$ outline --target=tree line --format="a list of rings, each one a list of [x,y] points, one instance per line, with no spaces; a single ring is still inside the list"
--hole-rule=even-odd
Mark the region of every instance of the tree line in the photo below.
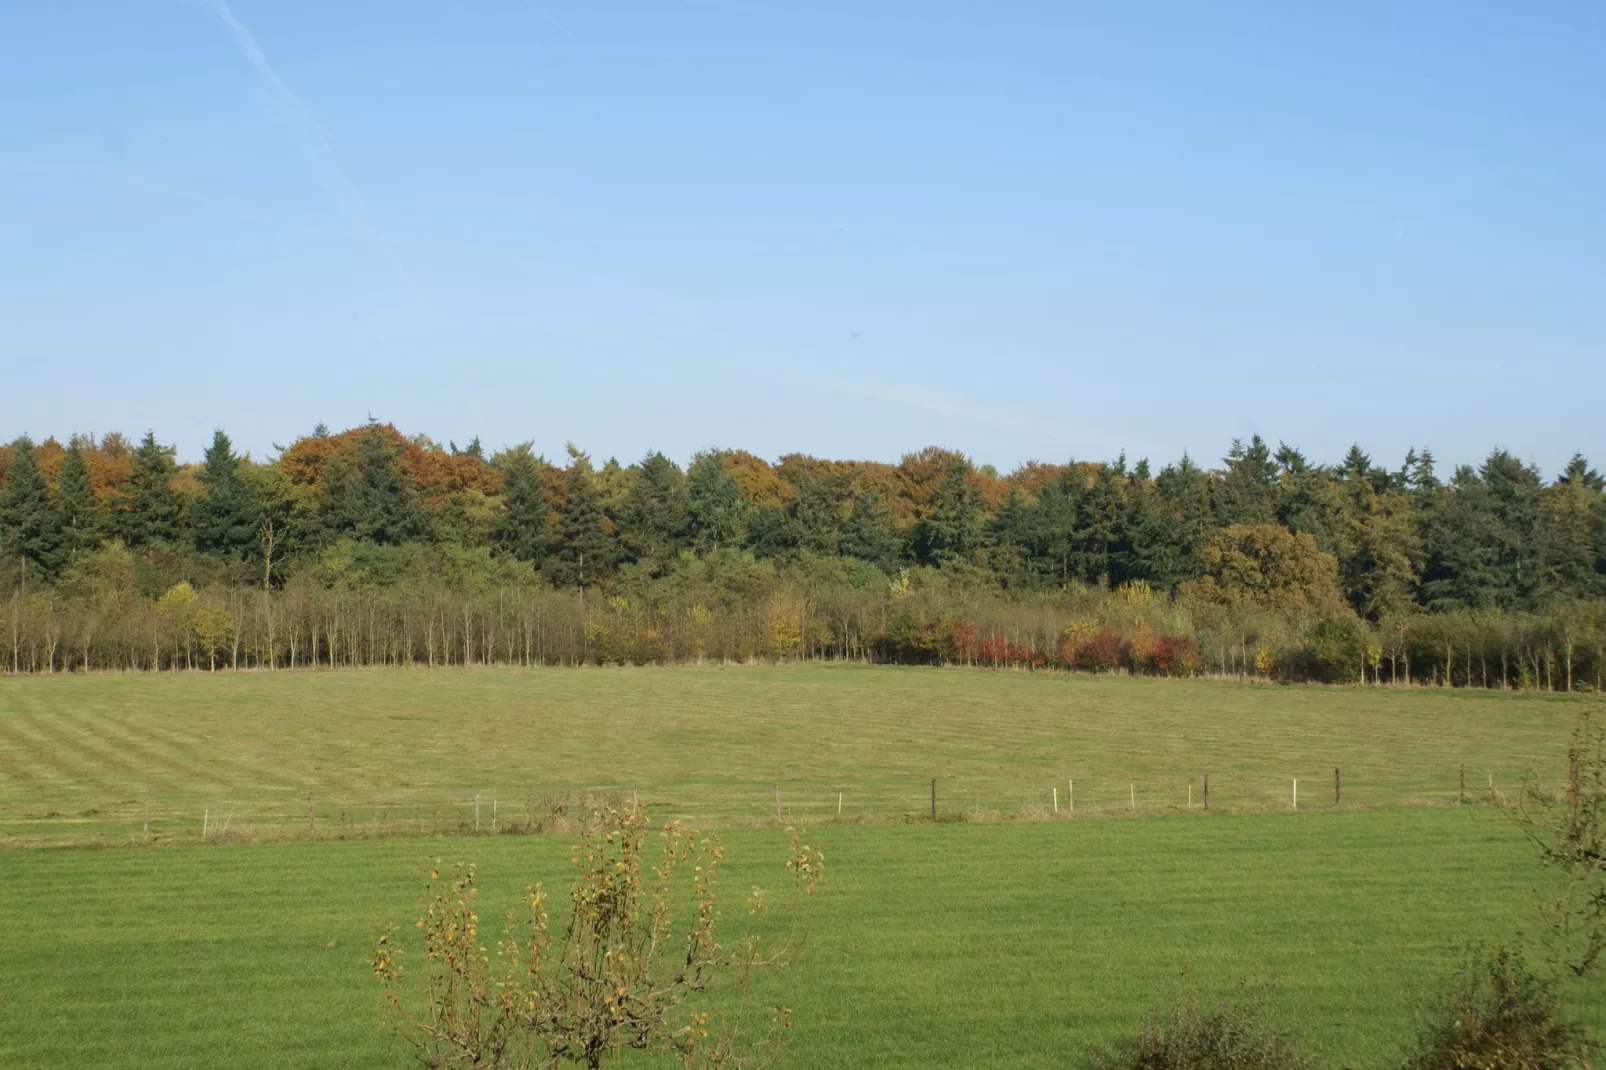
[[[1216,468],[1183,458],[1154,471],[1146,460],[1029,463],[1004,476],[954,451],[928,447],[891,464],[787,455],[772,463],[740,450],[706,449],[683,468],[661,453],[598,465],[573,446],[557,465],[523,443],[488,455],[477,440],[460,449],[373,422],[336,434],[320,426],[262,463],[240,455],[220,430],[199,463],[182,465],[154,434],[15,441],[0,450],[0,556],[11,627],[10,671],[373,664],[552,663],[823,657],[1165,673],[1220,672],[1281,678],[1570,689],[1600,686],[1606,595],[1606,481],[1578,455],[1552,480],[1503,449],[1442,475],[1429,451],[1412,451],[1393,469],[1354,447],[1336,464],[1318,464],[1288,445],[1236,441]]]

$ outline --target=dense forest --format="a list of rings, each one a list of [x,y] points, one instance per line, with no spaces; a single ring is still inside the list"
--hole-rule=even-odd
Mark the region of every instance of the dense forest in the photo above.
[[[1504,450],[1441,475],[1426,449],[1390,469],[1356,447],[1335,464],[1316,464],[1290,446],[1236,441],[1217,468],[1184,457],[1155,471],[1145,460],[1027,464],[1004,476],[953,451],[928,447],[893,464],[784,456],[773,464],[740,450],[705,450],[684,469],[656,451],[631,465],[597,464],[572,446],[559,466],[522,444],[488,456],[477,440],[460,449],[375,422],[337,434],[320,427],[261,463],[238,455],[220,430],[200,463],[181,465],[154,434],[15,441],[0,450],[0,554],[11,672],[517,663],[637,663],[716,659],[836,658],[1165,674],[1224,673],[1272,679],[1599,690],[1606,664],[1606,484],[1580,455],[1552,481]]]

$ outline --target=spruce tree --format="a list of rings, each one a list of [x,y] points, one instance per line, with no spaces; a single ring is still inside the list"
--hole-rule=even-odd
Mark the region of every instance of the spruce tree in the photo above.
[[[359,441],[354,477],[346,512],[351,533],[358,538],[386,545],[398,545],[419,537],[424,533],[426,517],[417,502],[414,486],[398,465],[403,447],[394,442],[376,422],[370,421]]]
[[[897,571],[903,556],[903,539],[895,528],[887,511],[881,503],[879,491],[858,495],[854,500],[844,525],[840,545],[841,553],[873,564],[889,575]]]
[[[608,574],[614,562],[614,543],[594,480],[589,457],[570,446],[571,462],[565,476],[563,505],[561,509],[555,549],[547,569],[555,585],[560,587],[587,588],[593,586]]]
[[[61,553],[64,562],[96,545],[99,523],[99,517],[82,448],[75,438],[64,455],[57,473],[57,498],[56,505],[61,533]]]
[[[661,453],[654,451],[642,459],[621,508],[619,537],[622,547],[630,560],[644,564],[656,573],[668,570],[685,543],[690,515],[686,478],[677,466]]]
[[[712,450],[697,453],[687,471],[688,507],[688,531],[692,547],[702,554],[723,546],[735,545],[741,541],[746,518],[740,488],[733,476],[726,470],[724,451]]]
[[[5,488],[0,494],[0,549],[18,560],[20,582],[25,589],[31,574],[43,579],[53,574],[57,566],[61,535],[59,515],[49,500],[46,481],[37,464],[32,441],[25,435],[12,442],[10,460],[5,469]]]
[[[503,507],[493,522],[492,536],[497,548],[518,560],[530,563],[538,567],[551,549],[552,534],[548,518],[550,504],[546,494],[539,463],[527,442],[501,455],[497,461],[503,472]]]
[[[110,522],[111,530],[130,546],[172,543],[177,539],[182,512],[180,501],[169,483],[176,470],[173,448],[160,445],[149,430],[132,453],[132,472],[130,480],[115,496]]]
[[[216,430],[211,446],[207,449],[198,478],[206,492],[191,502],[189,522],[196,551],[229,559],[240,559],[256,550],[261,512],[260,505],[240,469],[240,462],[233,452],[230,438],[221,430]]]
[[[1274,501],[1277,471],[1268,446],[1257,433],[1247,445],[1235,439],[1224,461],[1226,470],[1215,486],[1214,504],[1219,525],[1272,523],[1274,519]]]
[[[915,552],[921,563],[951,567],[973,563],[977,552],[982,548],[985,514],[980,498],[968,482],[969,465],[960,458],[949,462],[933,494],[930,511],[916,523],[914,535]]]

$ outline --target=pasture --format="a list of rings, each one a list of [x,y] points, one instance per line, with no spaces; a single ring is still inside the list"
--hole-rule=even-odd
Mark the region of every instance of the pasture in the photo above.
[[[1281,1017],[1299,1023],[1324,1066],[1392,1066],[1410,1033],[1416,998],[1449,969],[1458,945],[1537,930],[1539,870],[1531,847],[1499,808],[1476,804],[1488,791],[1515,792],[1536,773],[1557,785],[1579,698],[1456,691],[1356,689],[834,665],[729,668],[242,673],[0,678],[0,1066],[393,1066],[402,1054],[364,960],[375,923],[411,921],[428,857],[479,864],[483,913],[496,918],[531,881],[566,887],[571,835],[501,835],[527,821],[553,830],[586,793],[638,793],[657,817],[681,816],[716,830],[729,849],[726,889],[781,885],[782,822],[808,823],[828,856],[828,881],[807,949],[796,967],[765,979],[758,994],[795,1010],[794,1066],[1069,1066],[1089,1043],[1132,1029],[1147,1006],[1187,976],[1206,991],[1272,979]],[[1343,769],[1343,806],[1331,800],[1333,767]],[[930,823],[930,781],[938,780],[940,823]],[[306,796],[314,797],[318,842],[310,842]],[[1212,813],[1202,812],[1203,773],[1211,773]],[[1464,764],[1471,805],[1455,806]],[[1292,778],[1303,781],[1299,812],[1290,812]]]
[[[1246,979],[1277,979],[1276,1005],[1332,1066],[1390,1067],[1410,1030],[1415,998],[1446,971],[1462,941],[1505,938],[1536,919],[1531,888],[1539,875],[1526,842],[1490,807],[992,824],[830,826],[815,831],[828,856],[828,881],[801,961],[760,991],[793,1007],[797,1025],[789,1066],[1058,1067],[1073,1065],[1084,1045],[1127,1028],[1186,971],[1202,987],[1223,991]],[[397,1065],[399,1051],[363,959],[376,921],[409,922],[420,890],[419,868],[431,854],[476,860],[482,880],[482,913],[495,918],[534,879],[562,885],[568,872],[566,836],[380,840],[136,850],[29,850],[3,854],[5,910],[0,911],[0,1066],[369,1067]],[[727,889],[781,885],[782,834],[772,829],[737,829],[724,834],[730,856]]]
[[[0,846],[144,842],[147,815],[154,843],[200,841],[203,831],[239,840],[307,836],[309,795],[321,837],[472,830],[476,796],[482,829],[544,821],[586,791],[636,792],[658,812],[717,827],[776,820],[806,821],[928,819],[933,778],[943,817],[1045,815],[1075,790],[1076,814],[1173,813],[1200,806],[1208,772],[1213,810],[1287,809],[1299,777],[1303,809],[1333,806],[1333,770],[1340,768],[1344,806],[1454,802],[1463,766],[1470,796],[1514,792],[1535,771],[1555,785],[1580,697],[1489,692],[1298,687],[1199,681],[839,665],[754,667],[306,672],[0,678]]]

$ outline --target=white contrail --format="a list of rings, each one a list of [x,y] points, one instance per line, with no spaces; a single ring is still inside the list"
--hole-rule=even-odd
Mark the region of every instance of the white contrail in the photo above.
[[[324,129],[311,110],[277,73],[251,31],[237,18],[226,0],[211,0],[210,6],[264,86],[270,107],[292,134],[313,176],[326,191],[357,235],[379,252],[401,281],[411,289],[410,281],[390,245],[373,226],[361,199],[348,180],[335,154]]]

